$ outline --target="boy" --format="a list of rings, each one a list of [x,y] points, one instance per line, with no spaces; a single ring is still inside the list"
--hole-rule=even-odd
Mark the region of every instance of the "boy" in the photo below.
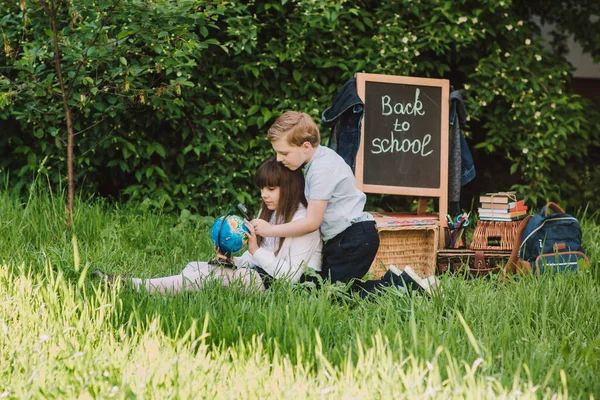
[[[348,282],[355,278],[360,279],[365,275],[374,259],[379,247],[379,239],[374,218],[363,210],[366,200],[366,195],[357,189],[353,173],[342,157],[332,150],[320,145],[319,129],[310,116],[302,112],[288,111],[280,116],[270,128],[267,135],[277,155],[277,160],[292,171],[304,167],[305,179],[305,195],[308,201],[307,213],[306,217],[282,225],[272,225],[265,221],[258,219],[252,220],[256,233],[264,237],[282,237],[299,236],[320,229],[324,243],[323,252],[323,274],[333,282]]]

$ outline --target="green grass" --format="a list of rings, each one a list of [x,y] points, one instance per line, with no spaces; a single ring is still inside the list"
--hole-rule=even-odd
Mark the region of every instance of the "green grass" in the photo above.
[[[404,296],[392,289],[367,301],[341,294],[337,287],[327,285],[318,291],[278,282],[272,290],[261,294],[210,285],[201,291],[164,297],[107,287],[86,275],[92,267],[146,277],[178,273],[190,260],[205,260],[212,255],[207,233],[210,220],[189,215],[175,216],[152,212],[143,205],[112,205],[99,200],[77,201],[75,223],[76,244],[65,230],[63,199],[38,190],[25,202],[4,191],[0,194],[0,398],[216,398],[565,398],[599,398],[600,388],[600,289],[598,281],[600,230],[593,216],[582,215],[585,245],[592,260],[592,268],[576,274],[520,278],[501,284],[496,279],[466,279],[460,276],[442,276],[443,294],[432,297]]]

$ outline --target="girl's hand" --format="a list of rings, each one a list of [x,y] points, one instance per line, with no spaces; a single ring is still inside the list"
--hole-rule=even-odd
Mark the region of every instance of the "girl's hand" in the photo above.
[[[230,258],[222,254],[216,246],[215,245],[214,250],[216,253],[216,258],[221,261],[223,262],[232,263],[233,265],[233,260]]]
[[[259,247],[257,243],[257,235],[254,227],[251,222],[245,220],[245,224],[249,231],[248,235],[247,233],[248,239],[248,250],[250,254],[254,254],[258,249]]]
[[[249,223],[253,226],[255,233],[256,234],[264,237],[273,236],[271,235],[270,234],[270,229],[272,225],[266,221],[262,219],[254,219]]]

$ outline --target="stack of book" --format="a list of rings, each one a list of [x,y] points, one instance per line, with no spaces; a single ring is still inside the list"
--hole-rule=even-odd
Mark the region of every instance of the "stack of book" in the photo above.
[[[527,206],[525,205],[523,200],[517,200],[516,192],[499,192],[497,193],[488,193],[485,195],[480,196],[481,207],[478,208],[479,220],[486,221],[495,221],[508,222],[524,218],[527,214]]]

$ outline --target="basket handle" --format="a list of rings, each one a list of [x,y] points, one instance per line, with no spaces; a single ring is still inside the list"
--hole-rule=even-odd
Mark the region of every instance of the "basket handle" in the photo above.
[[[542,214],[546,217],[548,216],[548,212],[550,209],[556,213],[565,213],[565,211],[557,204],[553,202],[549,202],[543,207],[542,212]]]
[[[513,273],[518,270],[519,262],[519,255],[518,257],[519,250],[523,237],[523,233],[528,223],[532,216],[526,216],[522,221],[518,229],[509,259],[505,265],[505,273]]]

